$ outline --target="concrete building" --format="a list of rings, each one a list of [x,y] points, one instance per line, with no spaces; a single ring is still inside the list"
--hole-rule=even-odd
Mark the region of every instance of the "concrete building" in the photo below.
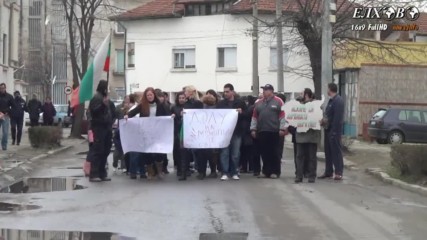
[[[67,104],[67,97],[63,89],[67,86],[67,81],[69,74],[69,68],[67,50],[67,24],[62,1],[58,0],[21,0],[22,7],[20,14],[21,19],[19,28],[20,36],[20,62],[22,65],[20,69],[16,74],[17,78],[28,83],[27,90],[28,95],[37,94],[41,100],[49,96],[53,98],[54,104]],[[52,83],[55,78],[54,85]]]
[[[193,85],[201,91],[212,89],[221,91],[225,83],[233,83],[237,92],[244,93],[252,93],[252,41],[251,6],[249,0],[237,1],[214,1],[161,0],[151,2],[112,18],[125,26],[127,30],[126,71],[127,93],[142,91],[147,87],[156,87],[168,92],[177,92],[187,85]],[[300,54],[303,47],[288,41],[296,34],[291,32],[292,27],[284,27],[284,81],[285,91],[288,97],[298,94],[306,87],[313,88],[313,84],[308,56]],[[276,41],[274,35],[265,28],[260,31],[259,42],[259,73],[260,85],[271,84],[277,87],[277,60]],[[275,4],[268,1],[260,1],[259,5],[260,19],[273,23],[275,11]]]
[[[7,91],[12,94],[16,89],[24,93],[23,87],[25,83],[21,81],[15,81],[14,74],[15,70],[19,67],[19,30],[19,14],[21,7],[19,1],[4,0],[0,0],[0,61],[0,82],[7,84]]]

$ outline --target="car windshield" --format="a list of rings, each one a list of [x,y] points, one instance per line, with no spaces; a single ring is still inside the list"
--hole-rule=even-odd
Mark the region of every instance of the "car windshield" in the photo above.
[[[380,119],[384,116],[387,111],[383,109],[380,110],[376,113],[374,114],[372,118],[373,120]]]
[[[62,106],[55,106],[55,108],[57,112],[66,113],[68,112],[68,106],[66,105]]]

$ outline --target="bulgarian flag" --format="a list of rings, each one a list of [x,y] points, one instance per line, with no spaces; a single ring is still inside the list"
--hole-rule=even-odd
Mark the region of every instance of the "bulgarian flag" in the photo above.
[[[104,74],[109,72],[110,68],[110,62],[111,40],[111,35],[109,34],[104,40],[98,50],[92,62],[89,66],[78,88],[74,89],[72,94],[71,101],[71,107],[74,107],[80,104],[90,100],[93,96],[96,90],[98,84],[100,80],[104,78]]]

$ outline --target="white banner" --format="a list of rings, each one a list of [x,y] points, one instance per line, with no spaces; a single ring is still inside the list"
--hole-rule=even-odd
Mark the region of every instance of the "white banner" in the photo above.
[[[236,109],[189,109],[183,111],[185,112],[183,120],[184,140],[184,147],[187,148],[199,149],[204,148],[223,148],[228,147],[238,119],[238,113]]]
[[[174,120],[168,116],[166,117],[157,117],[129,118],[127,121],[123,119],[119,121],[120,135],[122,147],[124,153],[130,152],[153,153],[170,153],[173,151],[174,135]]]
[[[285,117],[289,125],[297,128],[297,132],[306,132],[310,129],[319,130],[321,129],[320,122],[323,117],[323,112],[321,108],[322,104],[323,104],[324,100],[316,100],[303,104],[295,100],[291,100],[284,105]]]

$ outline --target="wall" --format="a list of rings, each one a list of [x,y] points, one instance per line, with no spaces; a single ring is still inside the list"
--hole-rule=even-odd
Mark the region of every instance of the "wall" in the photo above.
[[[127,42],[135,42],[135,68],[126,70],[128,94],[132,83],[139,83],[139,88],[131,91],[141,91],[150,86],[169,92],[180,91],[185,85],[193,85],[201,91],[205,91],[209,89],[222,90],[225,83],[233,83],[237,92],[251,92],[252,80],[252,38],[250,34],[251,25],[249,21],[252,16],[246,15],[214,15],[168,19],[159,19],[125,22],[128,31]],[[270,46],[276,44],[270,34],[260,35],[259,52],[259,68],[260,86],[269,83],[276,86],[277,73],[269,70],[270,64]],[[181,46],[196,46],[195,58],[197,72],[172,72],[172,48]],[[217,47],[221,44],[237,44],[237,72],[217,72]],[[313,88],[312,79],[290,72],[285,72],[285,92],[300,92],[306,87]],[[304,69],[308,68],[308,57],[292,53],[289,62],[290,66]],[[296,35],[285,30],[283,39],[289,39]],[[309,77],[312,72],[309,70]]]
[[[418,109],[427,109],[427,104],[424,97],[427,90],[427,66],[381,65],[362,65],[359,75],[358,91],[359,95],[358,130],[360,136],[363,132],[363,123],[367,123],[375,112],[380,108],[395,107],[400,107]]]

